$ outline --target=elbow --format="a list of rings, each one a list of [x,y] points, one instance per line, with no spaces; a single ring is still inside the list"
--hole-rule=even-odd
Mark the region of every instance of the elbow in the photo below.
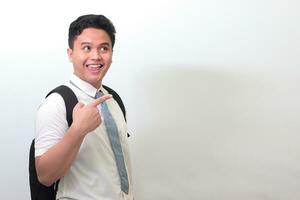
[[[55,181],[53,178],[50,173],[48,173],[46,172],[49,170],[43,169],[42,171],[41,164],[39,156],[37,159],[36,157],[36,164],[35,162],[37,176],[38,182],[43,185],[47,187],[51,186]]]
[[[43,185],[47,187],[49,187],[56,181],[51,180],[51,178],[46,176],[38,175],[37,178],[38,176],[38,181]]]

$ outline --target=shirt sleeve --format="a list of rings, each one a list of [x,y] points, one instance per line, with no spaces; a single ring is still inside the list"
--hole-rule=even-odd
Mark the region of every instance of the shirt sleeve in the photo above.
[[[65,104],[63,98],[58,93],[53,93],[47,97],[42,103],[39,108],[37,112],[36,120],[35,133],[36,137],[35,138],[35,157],[40,156],[46,152],[50,148],[63,138],[64,135],[68,128],[68,124],[66,118],[66,111]]]

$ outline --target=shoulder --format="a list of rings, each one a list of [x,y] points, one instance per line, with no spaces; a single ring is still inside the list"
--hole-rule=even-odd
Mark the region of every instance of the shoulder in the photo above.
[[[102,90],[103,88],[105,92],[110,94],[113,95],[113,98],[116,102],[118,106],[121,110],[123,114],[123,116],[126,122],[126,110],[123,102],[122,99],[116,91],[109,87],[105,85],[102,85]]]
[[[37,156],[42,155],[46,151],[60,139],[62,138],[64,134],[68,127],[66,119],[66,110],[64,102],[62,96],[57,93],[53,93],[46,97],[42,102],[38,109],[36,117],[35,130],[35,155]]]
[[[64,101],[61,95],[57,93],[52,93],[44,99],[40,105],[38,109],[38,114],[43,113],[48,115],[62,113],[62,114],[66,112],[65,105]]]

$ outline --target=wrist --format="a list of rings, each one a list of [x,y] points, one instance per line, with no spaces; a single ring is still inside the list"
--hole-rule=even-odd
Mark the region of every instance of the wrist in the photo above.
[[[80,136],[80,137],[84,138],[87,133],[87,131],[81,126],[75,122],[73,122],[70,127],[69,130],[71,132],[76,135]]]

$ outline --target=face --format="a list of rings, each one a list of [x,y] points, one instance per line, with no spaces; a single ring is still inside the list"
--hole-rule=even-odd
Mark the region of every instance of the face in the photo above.
[[[92,28],[88,28],[83,30],[81,34],[76,37],[74,41],[73,49],[68,49],[68,53],[69,59],[73,64],[74,70],[74,74],[78,76],[81,79],[89,83],[98,89],[102,85],[102,80],[109,68],[112,62],[112,44],[109,36],[104,30]]]

